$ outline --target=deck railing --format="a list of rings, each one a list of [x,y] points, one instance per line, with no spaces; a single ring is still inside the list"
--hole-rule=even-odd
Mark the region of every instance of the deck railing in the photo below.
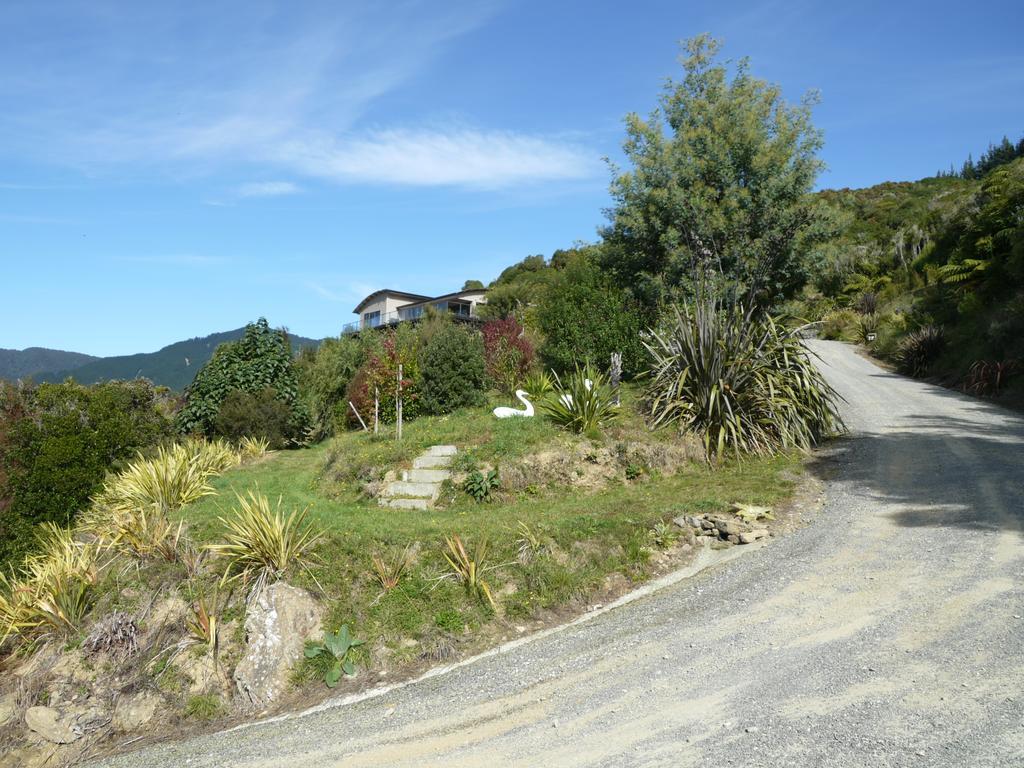
[[[345,324],[342,329],[342,335],[356,333],[362,330],[396,325],[402,322],[421,319],[425,313],[425,308],[421,306],[411,308],[401,308],[395,312],[384,313],[372,318],[363,319]],[[456,319],[469,320],[478,318],[471,305],[454,304],[446,306],[447,311]]]

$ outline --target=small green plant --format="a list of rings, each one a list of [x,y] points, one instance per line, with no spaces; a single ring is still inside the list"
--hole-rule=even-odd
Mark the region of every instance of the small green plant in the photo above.
[[[341,679],[342,674],[350,676],[355,675],[355,665],[351,655],[352,650],[366,642],[352,637],[347,625],[343,625],[336,633],[325,633],[323,640],[307,642],[304,654],[307,659],[314,660],[318,665],[322,665],[324,680],[329,689],[335,687]]]
[[[486,474],[477,470],[470,473],[465,480],[463,484],[463,490],[478,503],[482,503],[490,501],[492,492],[500,486],[500,480],[497,470],[490,470]]]
[[[605,376],[601,372],[588,365],[566,376],[564,381],[556,375],[556,392],[550,397],[540,403],[540,409],[557,424],[577,434],[591,434],[597,432],[618,416],[619,410]]]
[[[482,573],[489,569],[484,567],[488,547],[486,539],[480,539],[471,557],[461,539],[457,534],[445,540],[448,551],[443,554],[450,568],[450,575],[463,583],[467,591],[486,601],[492,609],[496,608],[490,587],[481,577]]]
[[[210,598],[204,595],[199,595],[193,605],[191,615],[186,617],[186,627],[192,639],[198,643],[206,646],[208,652],[216,654],[218,643],[218,622],[217,597],[216,593]]]
[[[643,467],[635,463],[629,463],[625,469],[625,475],[628,480],[635,480],[642,476],[643,472]]]
[[[525,390],[535,401],[539,401],[545,398],[553,392],[555,388],[555,379],[548,370],[541,370],[531,373],[525,377],[521,384],[521,388]]]
[[[243,461],[259,459],[265,456],[270,450],[270,442],[268,438],[264,436],[244,436],[240,438],[238,445],[238,457]]]
[[[546,541],[525,522],[519,521],[517,528],[520,536],[516,539],[517,549],[517,559],[521,564],[526,565],[549,553],[549,547]]]
[[[213,695],[196,695],[191,697],[186,701],[185,712],[185,716],[193,720],[208,721],[214,719],[220,715],[224,709],[223,704],[219,696]]]
[[[451,634],[456,634],[462,631],[465,624],[465,620],[463,616],[459,611],[453,610],[445,610],[436,614],[434,618],[437,627]]]
[[[657,548],[662,550],[667,549],[674,545],[679,540],[679,531],[673,522],[659,521],[652,528],[649,533],[652,541]]]
[[[408,545],[398,556],[388,559],[376,552],[371,558],[375,577],[385,593],[397,587],[411,559],[411,549]]]

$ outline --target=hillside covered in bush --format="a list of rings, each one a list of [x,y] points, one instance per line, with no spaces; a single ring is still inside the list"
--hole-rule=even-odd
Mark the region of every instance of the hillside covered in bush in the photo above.
[[[841,220],[840,234],[822,247],[817,270],[800,296],[785,307],[795,317],[822,321],[823,336],[865,342],[878,356],[894,362],[907,374],[936,377],[979,394],[993,394],[1012,384],[1024,353],[1024,159],[1010,151],[968,166],[962,175],[944,175],[915,182],[883,184],[864,190],[831,190],[819,194]]]

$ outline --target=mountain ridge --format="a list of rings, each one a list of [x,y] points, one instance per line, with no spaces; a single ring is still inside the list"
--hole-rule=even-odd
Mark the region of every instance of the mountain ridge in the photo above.
[[[172,343],[155,351],[107,357],[97,357],[78,353],[42,348],[29,348],[25,350],[0,350],[0,379],[30,378],[39,382],[58,382],[70,378],[85,385],[115,379],[147,378],[157,385],[161,385],[180,392],[191,383],[196,373],[211,357],[219,344],[241,338],[245,329],[241,328],[199,336]],[[46,358],[56,361],[44,367],[26,363],[20,355],[31,350],[60,354]],[[303,347],[320,344],[319,340],[288,334],[294,351]],[[19,353],[5,357],[4,352]],[[37,354],[34,359],[44,357]]]

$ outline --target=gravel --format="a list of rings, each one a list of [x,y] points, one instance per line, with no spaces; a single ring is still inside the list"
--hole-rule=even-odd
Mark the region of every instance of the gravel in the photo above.
[[[563,630],[367,700],[151,748],[111,760],[109,766],[487,766],[906,766],[1024,766],[1024,599],[1024,419],[991,404],[887,373],[836,342],[811,342],[823,360],[825,373],[844,397],[850,436],[829,445],[812,460],[810,470],[827,481],[824,507],[801,530],[725,564]]]

